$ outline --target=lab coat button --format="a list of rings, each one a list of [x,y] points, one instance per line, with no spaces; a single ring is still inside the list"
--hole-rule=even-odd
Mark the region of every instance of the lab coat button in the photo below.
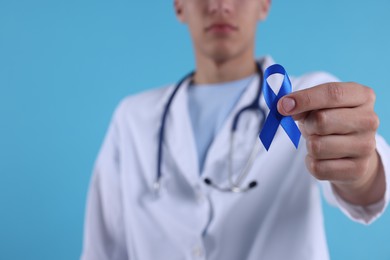
[[[197,199],[198,204],[203,204],[204,203],[206,199],[204,195],[202,193],[198,193],[196,196],[196,201]]]
[[[202,247],[198,246],[195,246],[192,251],[193,256],[196,258],[203,258],[204,254]]]

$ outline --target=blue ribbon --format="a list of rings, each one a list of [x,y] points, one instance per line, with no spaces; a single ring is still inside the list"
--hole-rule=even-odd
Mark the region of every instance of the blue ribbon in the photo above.
[[[280,98],[292,92],[292,85],[290,80],[285,69],[279,64],[275,64],[267,68],[264,73],[263,94],[270,111],[262,129],[259,136],[260,139],[267,151],[268,151],[271,144],[278,128],[279,124],[281,125],[297,149],[300,139],[301,133],[299,129],[291,116],[284,116],[279,113],[277,109],[277,104]],[[274,74],[280,74],[284,75],[283,83],[277,95],[273,91],[267,82],[267,78]]]

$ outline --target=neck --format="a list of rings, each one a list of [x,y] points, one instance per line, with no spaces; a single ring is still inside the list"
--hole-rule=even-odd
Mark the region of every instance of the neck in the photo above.
[[[195,83],[200,84],[209,84],[225,82],[237,80],[247,77],[253,74],[257,71],[256,63],[254,57],[253,52],[248,52],[248,53],[232,58],[224,60],[215,60],[205,56],[201,55],[196,55],[196,65],[197,69],[193,79]]]

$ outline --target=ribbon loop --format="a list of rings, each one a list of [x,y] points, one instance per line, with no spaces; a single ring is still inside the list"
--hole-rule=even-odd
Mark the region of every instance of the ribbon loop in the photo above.
[[[296,148],[298,148],[301,133],[299,129],[291,116],[284,116],[279,113],[277,109],[277,104],[280,98],[292,92],[292,85],[290,80],[286,71],[282,66],[278,64],[274,64],[266,69],[264,73],[263,93],[266,103],[270,110],[259,136],[260,139],[267,151],[268,151],[271,144],[277,131],[280,124],[285,131]],[[267,80],[269,76],[274,74],[280,74],[284,75],[284,78],[278,94],[276,95],[269,85]]]

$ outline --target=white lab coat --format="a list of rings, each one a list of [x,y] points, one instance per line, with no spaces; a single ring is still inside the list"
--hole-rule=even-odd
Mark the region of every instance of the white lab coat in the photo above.
[[[259,151],[256,160],[243,186],[255,179],[259,185],[245,194],[222,193],[204,184],[203,178],[209,177],[218,185],[228,185],[227,164],[230,129],[233,116],[241,108],[253,100],[258,84],[257,78],[245,92],[208,150],[203,173],[199,174],[196,147],[188,112],[186,82],[178,92],[170,108],[166,127],[160,196],[155,196],[152,188],[156,177],[158,133],[162,112],[173,86],[152,90],[125,98],[116,110],[94,168],[89,191],[85,222],[85,230],[82,260],[124,259],[139,260],[179,260],[196,259],[225,260],[275,260],[279,259],[300,260],[324,260],[329,258],[324,229],[322,211],[318,181],[311,176],[304,164],[306,149],[304,138],[296,150],[280,126],[268,153],[257,138],[259,118],[249,111],[243,114],[240,120],[235,144],[234,173],[236,177],[250,153],[253,142],[257,142]],[[369,223],[381,214],[389,201],[389,185],[384,199],[375,205],[365,208],[351,205],[341,200],[332,190],[328,182],[321,182],[327,200],[341,209],[349,218],[364,223]],[[324,73],[314,73],[291,79],[295,90],[335,80],[331,75]],[[390,149],[384,140],[378,136],[377,145],[388,179],[390,170]],[[273,63],[272,58],[265,58],[264,69]],[[262,97],[260,106],[269,111]]]

